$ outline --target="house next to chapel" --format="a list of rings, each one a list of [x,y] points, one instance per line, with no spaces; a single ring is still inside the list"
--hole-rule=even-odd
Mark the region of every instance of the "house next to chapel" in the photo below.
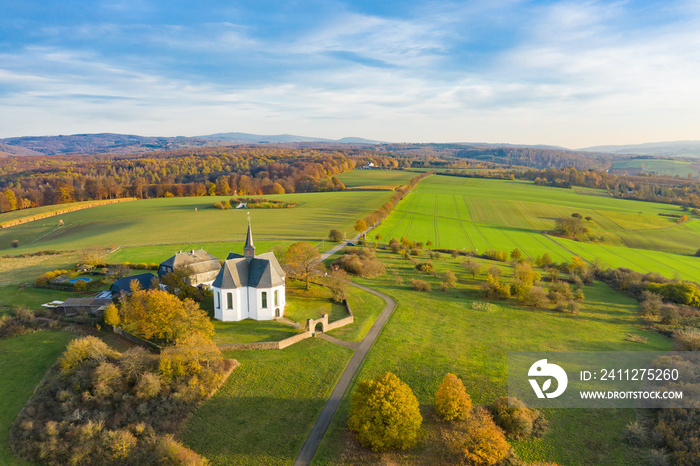
[[[182,251],[163,262],[159,265],[158,274],[159,279],[179,268],[186,268],[190,269],[192,273],[189,277],[190,286],[198,286],[207,287],[211,285],[216,277],[221,268],[221,264],[218,258],[201,249],[187,252]]]
[[[285,273],[272,252],[266,253],[256,256],[250,224],[249,222],[243,257],[238,254],[230,253],[212,285],[216,319],[224,321],[238,321],[248,318],[256,320],[269,320],[283,316],[285,304]]]

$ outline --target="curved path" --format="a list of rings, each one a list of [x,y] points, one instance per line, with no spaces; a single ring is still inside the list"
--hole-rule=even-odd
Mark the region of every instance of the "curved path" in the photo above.
[[[305,466],[310,464],[330,423],[353,379],[368,352],[396,306],[395,301],[390,297],[382,293],[361,285],[349,283],[356,287],[380,297],[386,301],[386,306],[365,337],[360,343],[352,358],[345,369],[332,392],[295,461],[294,466]]]

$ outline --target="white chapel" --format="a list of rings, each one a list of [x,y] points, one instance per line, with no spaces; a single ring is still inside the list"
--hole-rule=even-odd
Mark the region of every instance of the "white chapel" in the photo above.
[[[249,221],[243,256],[234,253],[230,253],[211,286],[214,294],[215,318],[224,321],[238,321],[249,318],[256,320],[269,320],[283,316],[285,304],[285,273],[272,252],[256,255]]]

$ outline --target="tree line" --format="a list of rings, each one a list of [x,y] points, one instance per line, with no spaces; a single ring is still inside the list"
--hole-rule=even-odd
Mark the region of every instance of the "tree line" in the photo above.
[[[396,160],[360,150],[262,148],[258,147],[218,147],[179,151],[173,151],[115,157],[111,155],[45,157],[17,157],[6,159],[8,163],[0,167],[0,212],[89,200],[117,199],[126,197],[145,198],[216,195],[254,195],[343,190],[344,186],[335,176],[369,160],[381,167],[398,167]]]

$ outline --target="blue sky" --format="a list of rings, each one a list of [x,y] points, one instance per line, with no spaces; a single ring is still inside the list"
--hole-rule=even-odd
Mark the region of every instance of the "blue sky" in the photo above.
[[[0,137],[106,132],[167,136],[190,136],[231,131],[271,134],[287,133],[332,138],[354,136],[398,142],[445,142],[472,141],[559,145],[574,148],[596,145],[673,140],[700,139],[700,4],[696,1],[420,1],[241,1],[64,0],[60,2],[0,0]]]

